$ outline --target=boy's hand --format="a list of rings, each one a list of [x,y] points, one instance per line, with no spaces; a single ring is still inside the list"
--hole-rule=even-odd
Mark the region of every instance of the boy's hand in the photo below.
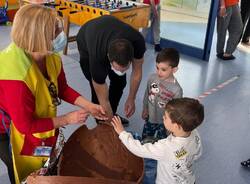
[[[124,128],[121,122],[121,120],[119,116],[114,116],[112,119],[111,123],[113,126],[115,131],[119,134],[123,131],[124,131]]]
[[[148,110],[147,109],[143,109],[142,114],[142,119],[144,120],[148,119]]]

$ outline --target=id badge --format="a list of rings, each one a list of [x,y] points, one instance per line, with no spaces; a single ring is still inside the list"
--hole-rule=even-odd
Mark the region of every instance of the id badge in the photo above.
[[[46,146],[37,146],[34,151],[33,155],[36,156],[44,156],[49,157],[51,153],[52,149],[52,147]]]

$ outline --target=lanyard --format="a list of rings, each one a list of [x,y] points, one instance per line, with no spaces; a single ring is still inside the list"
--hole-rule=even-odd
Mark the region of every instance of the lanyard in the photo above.
[[[10,121],[11,121],[10,116],[4,111],[0,108],[0,112],[2,115],[2,124],[5,130],[9,137],[10,137],[10,131],[7,127],[5,121],[5,117]]]

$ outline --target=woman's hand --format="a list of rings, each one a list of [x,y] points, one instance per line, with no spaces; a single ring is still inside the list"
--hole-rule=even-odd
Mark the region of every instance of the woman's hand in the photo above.
[[[104,108],[101,106],[93,103],[89,101],[82,96],[79,96],[76,100],[74,104],[78,106],[87,110],[91,115],[97,119],[102,120],[106,120],[108,119],[107,112],[105,112]]]
[[[84,109],[79,109],[81,110],[77,110],[66,114],[61,116],[59,116],[52,118],[53,124],[55,128],[58,128],[69,124],[84,123],[87,119],[89,115],[89,113],[88,111]]]
[[[78,110],[68,113],[65,115],[67,123],[68,124],[84,123],[87,119],[89,115],[89,112],[87,110],[83,109],[79,110]]]
[[[119,116],[114,116],[112,119],[111,123],[113,126],[115,131],[119,134],[123,131],[124,131],[124,128],[121,122],[121,120]]]

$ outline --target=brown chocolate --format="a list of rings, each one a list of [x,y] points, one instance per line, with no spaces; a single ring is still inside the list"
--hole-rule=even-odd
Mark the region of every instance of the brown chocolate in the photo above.
[[[126,149],[126,147],[122,144],[117,135],[111,126],[100,124],[95,128],[89,131],[85,125],[81,127],[73,133],[67,142],[64,146],[59,167],[59,175],[64,176],[75,176],[96,178],[103,179],[112,179],[120,181],[128,181],[137,183],[141,182],[143,174],[143,159],[135,156]]]

